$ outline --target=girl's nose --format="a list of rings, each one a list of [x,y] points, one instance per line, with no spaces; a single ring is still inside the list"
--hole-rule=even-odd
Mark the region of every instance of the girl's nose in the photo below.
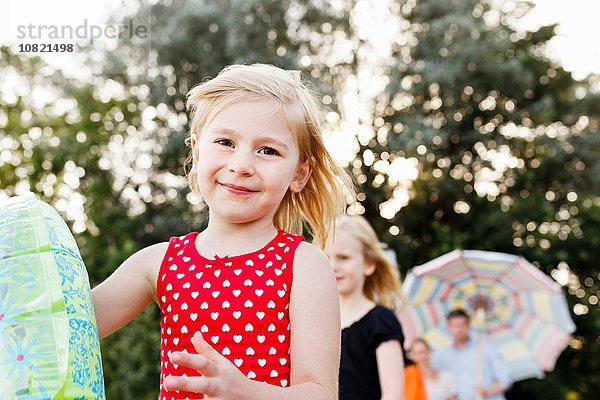
[[[330,261],[333,271],[336,272],[340,269],[339,268],[338,263],[332,258],[330,258]]]
[[[248,151],[239,150],[230,156],[231,157],[229,161],[228,166],[229,170],[240,176],[246,175],[246,176],[255,174],[254,159],[253,155]]]

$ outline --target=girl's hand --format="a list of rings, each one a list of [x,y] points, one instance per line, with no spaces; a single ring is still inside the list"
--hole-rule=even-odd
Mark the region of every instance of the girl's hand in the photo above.
[[[204,394],[206,399],[223,400],[236,400],[242,398],[246,387],[250,380],[228,360],[209,345],[203,338],[200,332],[196,332],[192,339],[192,343],[198,354],[193,354],[182,352],[173,352],[170,357],[171,362],[178,365],[198,370],[203,376],[199,377],[169,376],[164,381],[165,388],[169,391],[177,390],[182,391]]]

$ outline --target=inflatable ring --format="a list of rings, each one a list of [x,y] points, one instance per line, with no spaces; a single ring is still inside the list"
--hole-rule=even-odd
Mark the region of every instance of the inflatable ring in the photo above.
[[[105,396],[99,339],[88,276],[75,241],[65,222],[51,206],[35,198],[32,193],[22,196],[17,196],[0,203],[0,400],[47,399],[89,399],[104,400]]]

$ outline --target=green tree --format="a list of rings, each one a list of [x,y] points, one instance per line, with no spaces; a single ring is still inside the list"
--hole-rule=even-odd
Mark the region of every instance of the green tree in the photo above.
[[[390,83],[377,100],[373,128],[376,137],[362,143],[353,171],[361,185],[364,212],[396,251],[403,271],[456,248],[479,249],[521,254],[549,274],[564,260],[579,280],[592,283],[588,286],[575,283],[569,287],[571,305],[597,295],[597,264],[589,252],[598,240],[596,229],[591,223],[598,211],[598,161],[593,155],[598,149],[598,95],[591,92],[589,82],[578,82],[559,65],[544,56],[543,49],[554,34],[554,26],[543,27],[534,32],[519,35],[510,25],[511,19],[523,14],[529,5],[520,4],[508,14],[491,7],[489,2],[472,0],[450,1],[398,1],[409,27],[394,46],[394,61],[389,68]],[[543,381],[531,380],[516,384],[511,392],[512,398],[538,398],[574,395],[587,398],[599,388],[594,372],[598,365],[598,344],[592,329],[598,325],[598,312],[594,310],[576,317],[578,345],[570,347],[559,360],[556,370]],[[417,169],[412,177],[404,177],[412,165]]]

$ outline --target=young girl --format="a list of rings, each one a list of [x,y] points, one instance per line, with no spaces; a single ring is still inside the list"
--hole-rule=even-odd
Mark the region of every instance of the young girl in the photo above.
[[[334,278],[329,262],[319,248],[303,241],[301,234],[304,220],[310,227],[316,244],[322,247],[338,215],[345,207],[343,187],[351,185],[343,170],[336,165],[325,148],[321,138],[318,106],[311,94],[295,75],[273,66],[257,64],[227,67],[218,76],[195,87],[188,94],[188,108],[191,114],[191,168],[189,179],[192,189],[202,195],[209,208],[208,228],[140,250],[129,258],[104,282],[92,291],[100,336],[105,337],[126,324],[154,300],[161,309],[161,362],[160,399],[233,399],[336,399],[339,356],[339,311]]]
[[[395,268],[386,257],[375,232],[366,220],[359,216],[345,216],[338,220],[334,237],[330,239],[326,248],[326,253],[332,263],[338,286],[341,310],[342,342],[340,374],[340,400],[361,399],[359,400],[403,399],[403,354],[402,350],[403,334],[399,323],[392,311],[388,307],[393,307],[399,295],[399,275]]]
[[[449,372],[441,371],[437,371],[433,369],[430,363],[431,349],[426,340],[418,338],[412,341],[409,350],[410,359],[415,362],[415,365],[407,367],[408,371],[415,372],[415,379],[421,379],[425,390],[425,398],[428,400],[456,400],[456,390],[453,377]]]

